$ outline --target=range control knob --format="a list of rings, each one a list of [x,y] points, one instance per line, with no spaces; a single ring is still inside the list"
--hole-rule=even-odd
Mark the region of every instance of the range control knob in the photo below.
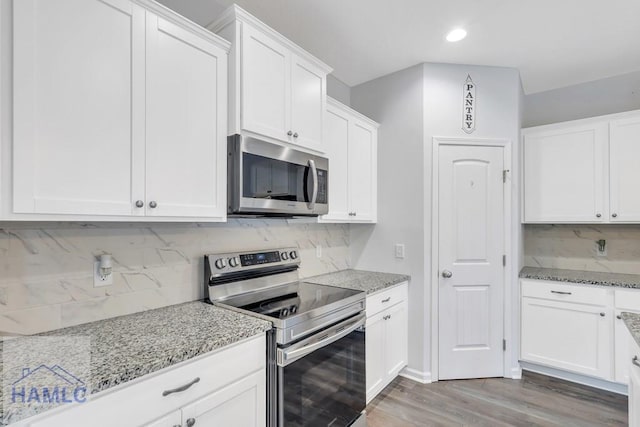
[[[289,255],[292,260],[294,260],[298,258],[298,255],[296,251],[291,251]]]
[[[230,267],[236,268],[239,264],[238,258],[236,257],[231,257],[233,258],[229,258],[228,262]]]
[[[289,254],[286,252],[282,252],[281,255],[282,260],[288,260],[289,258]]]
[[[220,258],[216,260],[215,263],[216,268],[221,269],[225,268],[227,264],[225,259],[221,258]]]

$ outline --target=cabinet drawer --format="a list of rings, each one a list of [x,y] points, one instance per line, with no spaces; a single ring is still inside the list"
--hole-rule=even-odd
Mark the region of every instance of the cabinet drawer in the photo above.
[[[366,303],[366,309],[367,317],[373,316],[381,311],[407,299],[408,285],[407,281],[403,283],[367,296]]]
[[[90,425],[94,427],[121,425],[144,425],[149,421],[182,407],[191,402],[257,371],[266,369],[266,339],[262,335],[248,341],[184,364],[175,368],[168,368],[141,380],[131,385],[126,384],[113,390],[108,390],[93,397],[83,404],[79,404],[51,415],[47,414],[24,424],[33,427],[66,427]],[[196,377],[201,379],[185,391],[170,394],[163,397],[163,391],[177,388],[193,381]]]
[[[581,285],[572,285],[556,282],[533,280],[521,280],[523,297],[528,297],[545,299],[550,300],[586,304],[598,306],[605,306],[610,305],[612,290],[604,288]]]
[[[628,290],[623,290],[615,289],[615,308],[623,311],[627,310],[628,311],[636,312],[640,311],[640,289]]]

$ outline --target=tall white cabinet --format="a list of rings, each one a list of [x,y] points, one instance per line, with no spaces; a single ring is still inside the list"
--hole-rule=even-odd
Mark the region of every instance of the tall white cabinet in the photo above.
[[[12,202],[3,213],[7,219],[132,220],[174,219],[220,221],[226,218],[227,61],[228,43],[154,2],[145,0],[22,0],[13,2],[13,140],[3,145],[3,152],[12,155],[12,168],[2,176],[11,181],[10,194],[2,194],[5,201],[12,194]]]
[[[640,110],[620,114],[523,129],[523,223],[640,223],[640,196],[634,184],[640,179],[640,172],[636,160],[640,154]]]
[[[325,132],[327,156],[330,160],[329,185],[329,213],[321,217],[322,222],[376,223],[377,219],[377,136],[378,124],[335,100],[328,98]]]
[[[250,133],[278,142],[291,144],[318,152],[325,152],[323,132],[326,104],[326,77],[331,68],[236,5],[232,5],[218,20],[206,27],[231,42],[230,67],[229,134]]]

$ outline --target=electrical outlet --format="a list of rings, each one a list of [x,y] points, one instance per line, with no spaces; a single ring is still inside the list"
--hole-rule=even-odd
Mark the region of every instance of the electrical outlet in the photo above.
[[[106,276],[103,276],[100,272],[100,261],[94,261],[94,287],[101,287],[111,285],[113,284],[113,272]]]
[[[607,247],[606,242],[603,238],[602,240],[596,241],[596,252],[597,256],[602,257],[606,257],[607,255]]]
[[[317,258],[321,258],[322,256],[322,247],[319,243],[317,246],[316,244],[316,254]]]
[[[405,257],[405,245],[403,244],[395,244],[395,257],[399,259],[404,259]]]

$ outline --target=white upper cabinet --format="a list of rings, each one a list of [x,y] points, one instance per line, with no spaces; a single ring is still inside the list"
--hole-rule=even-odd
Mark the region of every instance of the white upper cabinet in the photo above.
[[[640,111],[525,129],[523,131],[523,223],[585,223],[640,222],[640,195],[634,185],[640,178],[640,172],[634,160],[640,155]]]
[[[330,164],[329,179],[329,213],[320,218],[320,222],[336,222],[375,223],[377,219],[377,134],[378,124],[331,98],[328,98],[325,130],[326,148]]]
[[[229,133],[252,133],[277,142],[283,142],[320,152],[325,152],[323,133],[326,104],[326,76],[332,69],[236,5],[232,5],[217,21],[206,27],[232,42],[230,61]]]
[[[524,166],[525,222],[584,222],[591,223],[605,221],[604,202],[605,176],[603,159],[606,153],[607,124],[597,123],[596,124],[563,128],[539,132],[527,132],[524,136]]]
[[[27,0],[13,2],[14,139],[2,146],[5,151],[13,150],[13,168],[4,176],[12,182],[13,205],[2,211],[5,219],[123,220],[146,219],[219,221],[226,218],[227,60],[229,46],[227,42],[151,1],[141,0]]]
[[[637,117],[610,122],[610,207],[611,211],[609,219],[613,222],[640,222],[640,193],[638,189],[638,183],[640,183],[640,115]]]
[[[224,218],[226,213],[226,132],[227,54],[225,50],[174,24],[152,14],[148,14],[147,25],[147,84],[146,215],[165,217],[199,217]]]
[[[13,3],[14,74],[13,210],[17,213],[76,214],[85,215],[132,215],[132,201],[145,187],[132,161],[135,145],[144,144],[144,86],[138,83],[144,82],[144,10],[126,1],[102,0],[24,0]]]

